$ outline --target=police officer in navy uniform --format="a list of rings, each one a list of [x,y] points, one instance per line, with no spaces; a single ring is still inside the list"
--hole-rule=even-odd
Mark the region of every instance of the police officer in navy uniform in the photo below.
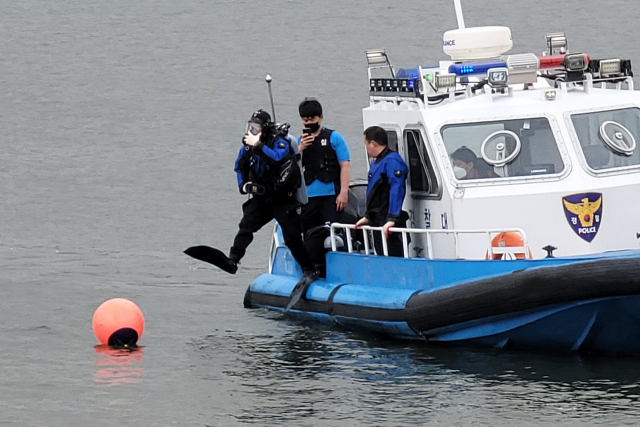
[[[329,222],[341,222],[343,212],[347,204],[350,178],[350,157],[348,147],[342,135],[335,131],[322,126],[323,112],[320,102],[313,98],[306,98],[299,105],[299,114],[302,120],[304,128],[304,134],[298,139],[299,149],[302,154],[302,163],[307,193],[309,201],[305,206],[303,217],[303,231],[305,232],[313,227]]]
[[[403,256],[403,245],[400,233],[390,234],[388,230],[392,227],[405,228],[408,215],[402,208],[403,200],[406,193],[406,181],[408,173],[408,167],[400,155],[389,148],[386,131],[382,128],[377,126],[371,126],[364,131],[364,144],[369,157],[373,159],[369,169],[365,216],[356,222],[356,227],[367,224],[373,226],[383,228],[383,233],[387,236],[388,254],[392,256]],[[377,254],[383,255],[382,238],[379,232],[374,232],[374,244]]]
[[[280,188],[279,173],[281,164],[291,154],[289,141],[282,135],[276,134],[275,126],[267,112],[258,109],[251,117],[235,165],[240,193],[252,195],[243,205],[243,216],[239,224],[239,229],[225,265],[220,267],[232,274],[236,272],[238,263],[243,257],[247,248],[253,239],[253,234],[275,218],[281,228],[284,242],[307,276],[314,274],[313,265],[303,244],[300,216],[301,208],[295,194],[295,188]],[[298,179],[297,185],[301,185],[299,171],[289,176]]]

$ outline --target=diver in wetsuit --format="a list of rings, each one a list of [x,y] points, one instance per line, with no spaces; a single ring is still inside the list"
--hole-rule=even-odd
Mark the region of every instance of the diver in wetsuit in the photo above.
[[[258,109],[251,117],[235,165],[240,193],[251,196],[242,206],[243,216],[239,224],[239,229],[228,256],[214,248],[199,246],[187,249],[185,253],[195,258],[214,264],[228,273],[235,274],[239,263],[253,239],[253,234],[275,218],[281,228],[284,242],[304,271],[303,279],[317,279],[313,265],[303,244],[300,215],[302,210],[299,202],[296,197],[297,190],[301,183],[301,178],[296,159],[286,135],[279,133],[267,112]]]

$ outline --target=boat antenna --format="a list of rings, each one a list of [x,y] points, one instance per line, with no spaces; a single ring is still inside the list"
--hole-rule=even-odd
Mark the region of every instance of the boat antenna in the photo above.
[[[458,25],[459,29],[465,29],[465,26],[463,14],[460,0],[454,0],[454,4],[456,15]]]
[[[272,90],[271,86],[272,78],[270,74],[266,74],[265,80],[268,86],[270,99],[272,112],[273,116],[273,123],[277,123],[275,110],[273,97]]]

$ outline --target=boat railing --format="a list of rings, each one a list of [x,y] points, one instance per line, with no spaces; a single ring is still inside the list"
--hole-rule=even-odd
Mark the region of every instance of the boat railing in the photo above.
[[[425,235],[427,240],[427,259],[434,259],[432,239],[433,235],[453,235],[455,246],[455,258],[460,260],[460,235],[485,235],[487,239],[486,259],[493,259],[493,255],[503,255],[508,254],[514,256],[523,254],[525,259],[531,259],[531,255],[526,234],[523,229],[515,228],[493,229],[424,229],[391,227],[388,231],[402,234],[403,258],[409,258],[409,235]],[[331,251],[338,251],[336,240],[337,234],[336,230],[340,229],[344,230],[347,250],[349,253],[362,252],[358,249],[354,249],[352,233],[356,228],[354,224],[332,223],[330,229]],[[375,254],[375,250],[371,243],[374,233],[380,233],[384,257],[388,255],[388,244],[381,227],[367,226],[358,226],[358,230],[363,230],[367,237],[363,238],[364,254]],[[493,246],[492,241],[499,233],[517,233],[522,239],[522,246]]]

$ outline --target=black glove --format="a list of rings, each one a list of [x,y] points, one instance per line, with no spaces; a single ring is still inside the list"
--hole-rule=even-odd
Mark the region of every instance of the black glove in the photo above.
[[[241,184],[240,187],[240,193],[243,194],[248,194],[257,195],[259,196],[264,195],[266,190],[264,186],[250,182],[246,182],[248,183]]]

